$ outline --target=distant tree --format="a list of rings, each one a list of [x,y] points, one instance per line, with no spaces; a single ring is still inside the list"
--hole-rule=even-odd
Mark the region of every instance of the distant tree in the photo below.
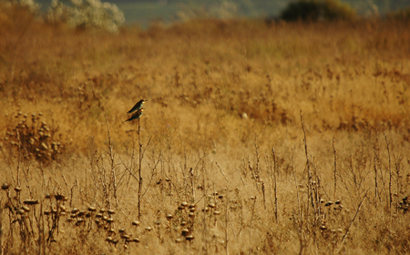
[[[300,20],[304,21],[333,20],[346,20],[353,19],[356,15],[355,10],[347,4],[343,3],[339,0],[299,0],[299,1],[290,3],[285,10],[281,13],[280,18],[287,21],[296,21]]]
[[[64,3],[60,0],[52,0],[52,3],[46,15],[46,20],[53,23],[58,22],[65,22],[77,28],[85,29],[94,28],[100,28],[105,29],[111,32],[117,32],[119,28],[124,22],[125,20],[123,12],[114,4],[106,2],[103,3],[99,0],[71,0],[68,4]]]

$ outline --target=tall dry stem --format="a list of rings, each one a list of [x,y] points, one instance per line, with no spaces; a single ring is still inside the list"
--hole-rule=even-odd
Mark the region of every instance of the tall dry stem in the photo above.
[[[334,192],[333,197],[336,197],[337,181],[337,157],[335,145],[335,138],[333,138],[332,141],[333,150],[334,154]]]
[[[273,164],[273,168],[274,186],[274,196],[275,200],[274,201],[275,207],[274,211],[276,223],[278,223],[278,204],[277,187],[277,168],[275,152],[274,147],[272,147],[272,152]]]
[[[382,134],[384,135],[387,149],[389,161],[389,207],[390,213],[391,215],[392,204],[393,200],[392,189],[392,176],[391,161],[390,148],[389,143],[387,137],[385,133]]]
[[[138,199],[137,203],[138,211],[138,218],[140,221],[141,215],[141,204],[142,186],[143,181],[142,176],[142,158],[143,156],[142,151],[141,134],[140,129],[141,131],[140,124],[140,119],[138,119],[138,130],[137,128],[138,140],[139,147],[138,154],[138,160],[139,158],[138,165]]]

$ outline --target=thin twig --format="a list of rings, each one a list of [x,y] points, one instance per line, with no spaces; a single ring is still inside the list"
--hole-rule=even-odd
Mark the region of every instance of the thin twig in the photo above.
[[[355,215],[351,221],[349,226],[344,236],[343,237],[338,249],[336,253],[337,254],[339,254],[346,239],[355,220],[363,204],[363,203],[367,197],[367,192],[370,190],[368,189],[365,193],[365,194],[358,207],[356,211]]]

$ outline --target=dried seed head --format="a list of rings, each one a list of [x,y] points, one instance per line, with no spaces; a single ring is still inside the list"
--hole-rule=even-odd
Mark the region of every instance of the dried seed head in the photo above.
[[[71,213],[75,214],[76,213],[80,210],[77,208],[73,208],[71,211]]]
[[[107,219],[108,224],[109,223],[113,223],[114,221],[114,219],[110,217],[110,218]]]
[[[101,208],[100,211],[100,213],[102,213],[106,212],[106,209],[105,208]]]
[[[213,208],[215,208],[216,207],[214,203],[210,203],[209,202],[208,207]]]
[[[189,209],[196,208],[196,205],[194,204],[190,204],[189,207]]]
[[[124,249],[128,249],[128,245],[126,244],[124,244]]]
[[[23,207],[22,205],[22,209],[28,212],[29,210],[30,212],[30,208],[24,205]]]
[[[62,194],[56,194],[55,197],[56,200],[64,200],[65,198],[66,197]]]
[[[77,216],[80,217],[84,216],[86,213],[86,212],[82,210],[80,211],[79,211]]]
[[[66,211],[66,207],[64,205],[60,205],[60,207],[61,211],[65,212]]]
[[[178,238],[174,241],[177,243],[181,243],[182,241],[182,239]]]
[[[189,229],[188,228],[184,228],[183,230],[182,228],[182,235],[185,236],[189,233]]]
[[[60,211],[60,216],[66,216],[66,212],[62,211],[61,213]]]
[[[122,229],[119,229],[119,233],[125,233],[125,229],[124,228],[120,228]]]
[[[113,245],[114,244],[117,244],[119,242],[117,241],[119,240],[116,239],[112,240]]]
[[[194,237],[191,233],[191,235],[186,236],[186,240],[190,241],[194,239]]]
[[[112,237],[108,237],[107,236],[106,241],[111,242],[112,242],[113,238]]]
[[[146,227],[145,230],[147,231],[151,231],[153,229],[150,227]]]
[[[108,212],[110,214],[115,214],[115,211],[113,209],[109,209]]]
[[[126,234],[125,234],[120,237],[123,239],[129,240],[130,238],[130,236]]]
[[[194,212],[190,212],[189,215],[190,219],[191,218],[195,217],[195,213]]]
[[[107,231],[110,233],[115,233],[115,230],[112,228]]]
[[[47,211],[44,211],[44,215],[49,215],[51,212],[49,210],[45,210]]]
[[[27,199],[22,203],[29,205],[34,205],[39,203],[38,200],[31,199]]]
[[[336,200],[335,203],[336,204],[341,204],[341,201],[340,200]]]
[[[50,199],[51,197],[51,196],[48,192],[45,196],[46,199]]]
[[[48,146],[44,143],[41,143],[41,147],[45,150],[48,150]]]
[[[178,208],[178,210],[183,210],[185,208],[181,205],[179,205]]]
[[[326,230],[328,228],[324,225],[321,225],[320,228],[322,230]]]
[[[138,238],[134,238],[133,241],[137,243],[141,242],[140,241],[140,239]]]
[[[171,214],[167,214],[166,217],[169,221],[170,220],[173,218],[173,215]]]
[[[140,224],[140,222],[138,221],[134,221],[133,220],[132,225],[137,226],[141,225]]]
[[[20,192],[21,192],[22,188],[20,187],[15,187],[14,189],[17,193]]]
[[[220,215],[222,213],[219,211],[214,211],[214,215]]]
[[[331,201],[329,201],[325,203],[325,206],[330,206],[334,203]]]
[[[21,215],[25,213],[25,210],[24,209],[20,209],[17,211],[18,212],[16,213]]]
[[[101,213],[97,213],[96,216],[97,218],[101,218],[103,215]]]
[[[96,208],[92,206],[90,206],[89,205],[88,210],[92,212],[96,211]]]
[[[181,226],[185,226],[187,224],[186,221],[182,221],[181,224]]]
[[[188,204],[186,201],[183,201],[181,204],[181,206],[185,207],[189,205]]]
[[[10,186],[8,183],[3,183],[1,188],[4,190],[8,190]]]

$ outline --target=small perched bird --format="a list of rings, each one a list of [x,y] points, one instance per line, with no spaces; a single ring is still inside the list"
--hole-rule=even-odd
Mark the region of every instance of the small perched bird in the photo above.
[[[141,109],[143,105],[147,100],[141,99],[143,100],[138,101],[132,108],[132,109],[127,112],[127,114],[130,114],[136,111]]]
[[[143,113],[143,110],[145,109],[139,109],[139,110],[132,114],[132,116],[123,122],[131,121],[137,119],[139,119]]]

